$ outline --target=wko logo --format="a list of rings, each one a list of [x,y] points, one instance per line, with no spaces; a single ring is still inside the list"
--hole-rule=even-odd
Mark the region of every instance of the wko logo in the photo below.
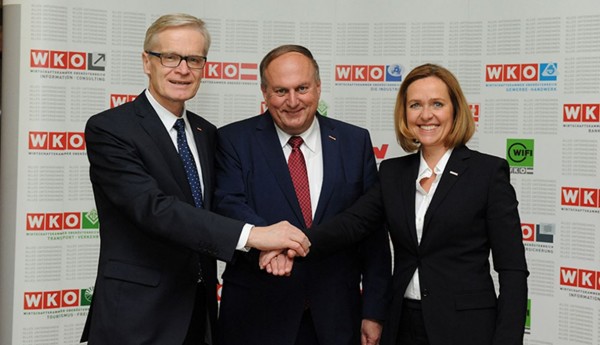
[[[44,50],[30,49],[30,68],[37,68],[54,69],[77,70],[100,71],[105,71],[106,59],[106,54],[102,53],[93,53],[66,51],[50,50]]]
[[[532,242],[553,243],[555,233],[556,233],[554,224],[540,224],[526,223],[522,223],[521,225],[523,241],[528,242]]]
[[[57,151],[72,150],[85,150],[85,140],[83,132],[56,132],[34,131],[29,131],[29,150],[53,150]]]
[[[600,122],[600,104],[563,104],[563,122],[572,123],[596,123]]]
[[[561,188],[561,206],[569,206],[591,208],[600,208],[600,199],[599,201],[600,190],[595,188],[562,187]]]
[[[486,82],[534,82],[557,81],[558,68],[556,63],[528,63],[524,64],[492,64],[486,65]]]
[[[90,289],[72,289],[48,291],[24,292],[24,304],[23,308],[26,310],[42,310],[47,309],[70,308],[84,306],[89,306],[91,303],[91,298],[93,294],[93,289],[89,288]]]
[[[134,95],[122,94],[110,94],[110,108],[114,108],[121,105],[132,101],[136,99],[138,95],[132,94]]]
[[[471,103],[473,104],[469,104],[469,109],[470,109],[475,122],[477,124],[479,123],[480,113],[480,104],[476,103]]]
[[[592,270],[572,268],[568,267],[560,267],[560,285],[565,286],[583,288],[587,289],[600,290],[600,272]]]
[[[97,229],[99,228],[99,220],[96,210],[93,210],[89,212],[75,212],[53,213],[28,213],[26,216],[26,231],[44,231]]]
[[[253,81],[257,80],[257,76],[258,64],[254,63],[245,63],[223,62],[210,62],[206,62],[204,69],[204,79],[238,80],[249,81]]]
[[[385,158],[389,145],[387,144],[382,144],[381,147],[373,146],[374,156],[375,154],[376,159],[380,159],[381,160]]]
[[[335,81],[342,82],[401,82],[403,69],[401,65],[397,64],[393,64],[389,65],[335,65]]]
[[[534,158],[534,139],[507,139],[507,151],[506,158],[511,169],[510,173],[521,174],[533,174]]]

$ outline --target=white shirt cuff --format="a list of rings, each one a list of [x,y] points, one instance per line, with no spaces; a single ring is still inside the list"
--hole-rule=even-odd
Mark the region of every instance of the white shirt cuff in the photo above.
[[[246,244],[248,240],[250,233],[251,229],[255,226],[250,224],[245,224],[240,235],[236,248],[236,250],[239,250],[244,252],[248,252],[250,249],[250,247],[246,247]]]

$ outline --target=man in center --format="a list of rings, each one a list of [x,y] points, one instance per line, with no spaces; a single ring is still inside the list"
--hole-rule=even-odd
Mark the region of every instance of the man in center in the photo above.
[[[317,112],[321,89],[318,64],[308,49],[297,45],[283,45],[265,55],[260,65],[261,88],[268,110],[263,114],[228,125],[219,130],[219,146],[217,154],[216,212],[259,226],[285,220],[309,233],[310,228],[334,216],[353,204],[378,178],[371,140],[367,130],[323,116]],[[259,251],[240,252],[224,272],[218,335],[221,345],[339,345],[377,344],[389,300],[391,265],[389,242],[385,229],[381,228],[361,243],[324,258],[310,257],[295,260],[291,274],[284,276],[274,276],[259,268]]]

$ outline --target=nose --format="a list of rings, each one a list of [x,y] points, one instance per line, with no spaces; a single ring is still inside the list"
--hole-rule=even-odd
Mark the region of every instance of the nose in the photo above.
[[[187,60],[183,60],[183,58],[180,62],[180,63],[175,69],[181,73],[186,74],[190,72],[190,69],[187,63]]]
[[[299,98],[298,100],[298,96],[295,90],[291,90],[288,94],[287,100],[288,106],[293,107],[298,104]]]
[[[433,107],[432,107],[428,105],[424,106],[421,112],[420,117],[423,119],[429,119],[433,117],[434,115],[434,111]]]

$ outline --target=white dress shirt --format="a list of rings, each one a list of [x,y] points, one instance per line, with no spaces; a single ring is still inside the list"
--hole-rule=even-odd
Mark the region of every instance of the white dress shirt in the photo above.
[[[181,117],[179,117],[165,108],[152,96],[150,92],[146,89],[145,93],[151,105],[157,113],[166,130],[167,130],[176,149],[178,150],[177,139],[177,130],[173,127],[177,119],[182,118],[185,123],[185,131],[187,142],[196,165],[200,181],[203,199],[204,199],[204,187],[202,175],[202,171],[198,152],[192,131],[189,120],[187,118],[187,112],[185,106]]]
[[[424,218],[427,210],[436,190],[443,172],[452,152],[452,148],[446,151],[432,171],[427,164],[423,156],[422,152],[420,152],[420,159],[419,172],[416,181],[415,210],[416,232],[419,245],[423,234]],[[408,285],[404,295],[405,298],[416,300],[421,300],[420,287],[420,283],[417,269]],[[431,177],[434,172],[436,176],[428,192],[424,190],[420,183],[422,179]]]

